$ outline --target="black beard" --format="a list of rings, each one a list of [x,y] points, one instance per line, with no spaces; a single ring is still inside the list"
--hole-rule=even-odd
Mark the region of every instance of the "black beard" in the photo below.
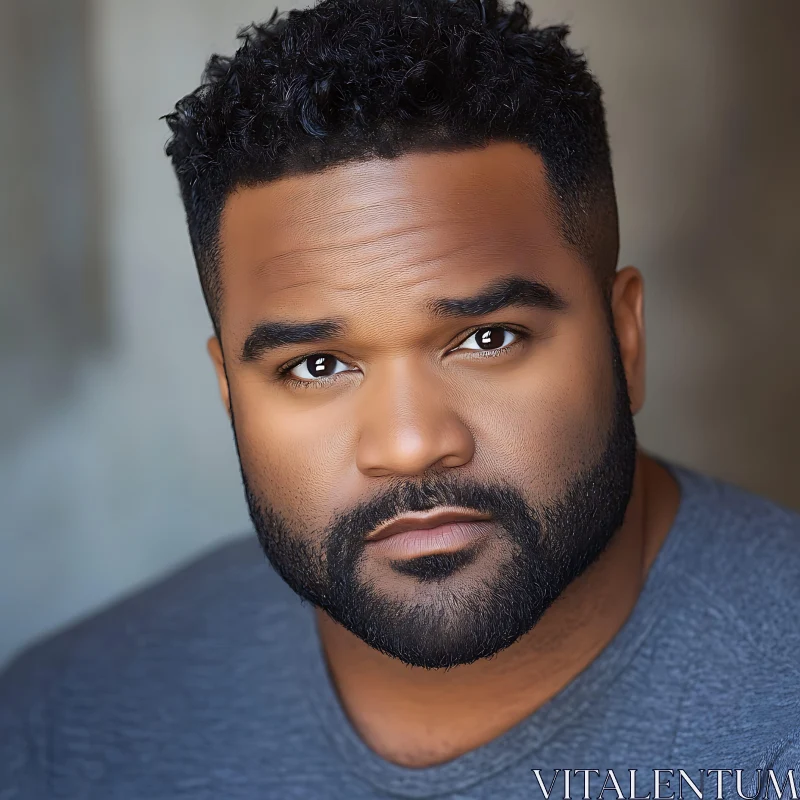
[[[289,526],[284,518],[253,492],[242,469],[246,500],[258,538],[270,563],[292,589],[372,647],[411,666],[445,669],[493,656],[529,632],[556,598],[599,557],[622,524],[631,494],[636,457],[636,436],[618,340],[611,330],[611,345],[615,386],[613,417],[606,446],[597,464],[573,476],[560,499],[536,509],[527,504],[520,492],[508,483],[483,484],[466,481],[450,473],[439,473],[414,482],[393,483],[385,492],[334,518],[320,545]],[[481,584],[467,591],[448,586],[447,579],[475,560],[477,550],[471,549],[392,562],[394,572],[412,577],[434,593],[426,592],[427,602],[406,602],[389,599],[359,577],[359,565],[365,551],[365,537],[373,528],[399,514],[427,510],[440,505],[458,506],[490,514],[500,530],[508,555]]]

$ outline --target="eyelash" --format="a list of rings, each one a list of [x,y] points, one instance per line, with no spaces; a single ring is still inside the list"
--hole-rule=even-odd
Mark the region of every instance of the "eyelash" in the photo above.
[[[478,331],[486,328],[507,330],[514,334],[517,338],[509,344],[495,350],[470,350],[471,356],[479,358],[491,358],[500,357],[528,340],[531,336],[530,332],[507,325],[481,325],[470,330],[453,349],[457,348]],[[305,389],[327,385],[338,377],[341,373],[321,377],[316,380],[303,380],[290,377],[291,370],[315,353],[309,353],[284,365],[277,370],[279,380],[290,386]],[[323,350],[319,354],[325,354]]]

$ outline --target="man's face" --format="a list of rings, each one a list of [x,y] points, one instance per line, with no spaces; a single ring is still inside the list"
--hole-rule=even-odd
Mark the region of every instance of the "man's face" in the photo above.
[[[484,149],[366,161],[240,190],[226,202],[221,225],[224,369],[217,359],[223,394],[227,392],[250,512],[265,553],[290,586],[372,646],[415,666],[447,667],[495,654],[531,629],[554,599],[597,557],[622,522],[632,486],[635,439],[623,368],[605,304],[591,271],[562,240],[539,156],[521,145],[499,142]],[[405,514],[445,508],[470,512],[481,521],[447,527],[438,536],[407,534],[367,541],[385,523]]]

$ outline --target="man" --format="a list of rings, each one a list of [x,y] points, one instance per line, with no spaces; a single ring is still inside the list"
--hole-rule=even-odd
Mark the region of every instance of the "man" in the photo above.
[[[643,283],[636,268],[617,269],[617,213],[600,90],[580,56],[565,47],[566,27],[532,28],[524,5],[505,11],[488,0],[326,0],[313,8],[248,29],[234,58],[211,57],[204,84],[166,117],[173,134],[167,149],[178,176],[199,274],[215,331],[208,345],[238,449],[245,492],[257,537],[229,544],[149,589],[23,654],[0,681],[3,797],[134,798],[265,798],[796,797],[800,784],[800,517],[757,497],[638,450],[632,417],[644,404]]]

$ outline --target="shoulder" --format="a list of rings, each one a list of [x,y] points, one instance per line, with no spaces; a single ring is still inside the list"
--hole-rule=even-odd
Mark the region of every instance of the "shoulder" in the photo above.
[[[651,569],[643,596],[646,609],[657,623],[647,648],[650,690],[659,687],[659,697],[678,702],[680,722],[673,743],[675,752],[694,759],[697,753],[721,754],[745,764],[765,765],[780,752],[796,754],[796,741],[791,738],[800,718],[800,666],[796,658],[800,645],[800,514],[725,481],[673,464],[666,464],[681,486],[681,501],[674,523]]]
[[[730,639],[757,652],[760,660],[778,664],[800,679],[800,668],[792,655],[800,650],[800,514],[766,498],[722,480],[683,467],[669,466],[681,485],[683,496],[676,527],[680,527],[680,544],[669,564],[673,578],[703,605],[706,622],[718,622],[720,630],[725,630]]]
[[[62,631],[28,646],[0,676],[0,695],[20,704],[28,697],[31,707],[45,702],[56,706],[67,697],[92,696],[102,699],[122,691],[121,680],[128,682],[124,690],[156,691],[188,668],[201,664],[210,670],[226,661],[226,654],[253,646],[251,641],[288,637],[293,616],[299,613],[300,602],[269,565],[254,536],[229,541]]]
[[[87,774],[105,774],[104,781],[113,781],[110,764],[118,777],[126,767],[131,781],[147,774],[155,757],[179,771],[214,750],[202,732],[215,724],[218,730],[249,714],[267,730],[272,729],[275,715],[285,719],[303,686],[293,679],[295,665],[302,662],[308,645],[310,612],[272,570],[254,537],[224,544],[143,589],[63,631],[25,649],[0,676],[0,786],[18,787],[21,797],[42,797],[41,782],[57,779],[68,796],[85,796]],[[186,747],[187,737],[199,737],[195,748]]]
[[[24,653],[27,659],[52,661],[99,656],[113,650],[140,650],[150,645],[201,639],[215,632],[225,632],[230,636],[254,617],[266,614],[295,597],[268,564],[254,536],[235,538],[205,552],[56,634],[37,642]]]

